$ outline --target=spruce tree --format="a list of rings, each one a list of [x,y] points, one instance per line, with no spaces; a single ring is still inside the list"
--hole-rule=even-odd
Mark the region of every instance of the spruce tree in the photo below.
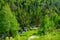
[[[51,15],[51,18],[50,18],[52,22],[53,20],[55,28],[58,27],[59,15],[54,11]]]
[[[49,19],[48,15],[45,15],[43,18],[41,25],[39,32],[41,35],[45,35],[48,31],[50,27],[50,17]]]
[[[2,7],[4,8],[0,11],[0,33],[1,33],[5,34],[4,33],[8,34],[8,32],[10,36],[10,34],[14,36],[15,36],[17,31],[19,30],[19,25],[15,17],[12,13],[10,9],[8,4],[4,4],[6,5]],[[11,31],[11,32],[10,33],[10,31]]]

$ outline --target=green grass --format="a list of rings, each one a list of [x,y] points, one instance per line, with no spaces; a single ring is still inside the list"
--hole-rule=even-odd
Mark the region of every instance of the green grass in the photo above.
[[[26,32],[23,32],[20,37],[20,40],[28,40],[29,37],[33,35],[36,35],[38,30],[30,30]]]
[[[60,30],[56,30],[56,31],[46,34],[48,35],[40,36],[40,38],[36,39],[38,38],[34,39],[31,40],[60,40]]]
[[[32,39],[33,40],[60,40],[60,29],[56,30],[52,31],[54,32],[48,33],[45,35],[43,35],[38,38]],[[33,31],[28,31],[23,33],[22,35],[24,35],[23,38],[22,36],[20,40],[27,40],[29,36],[33,36],[31,35],[35,36],[32,34],[37,33],[37,30],[31,30]],[[36,36],[38,36],[37,34]]]
[[[39,30],[30,30],[26,32],[24,32],[20,35],[26,36],[29,36],[36,35],[38,31]]]
[[[39,38],[31,39],[34,40],[60,40],[60,29],[56,30],[52,31],[54,32],[48,33],[45,35],[39,36]],[[28,31],[21,34],[21,35],[22,36],[18,35],[14,38],[10,37],[12,38],[10,40],[24,40],[28,40],[29,37],[33,35],[33,36],[37,36],[39,35],[34,35],[32,34],[37,33],[37,30],[31,30],[33,31]],[[6,38],[8,39],[8,40],[10,39]]]

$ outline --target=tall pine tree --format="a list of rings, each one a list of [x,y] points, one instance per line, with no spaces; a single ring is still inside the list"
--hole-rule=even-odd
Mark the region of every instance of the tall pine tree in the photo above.
[[[4,8],[0,11],[0,33],[6,34],[4,33],[8,34],[9,32],[9,36],[10,34],[15,36],[17,32],[19,29],[19,25],[15,17],[12,13],[10,9],[8,4],[4,4],[6,5],[2,7]]]

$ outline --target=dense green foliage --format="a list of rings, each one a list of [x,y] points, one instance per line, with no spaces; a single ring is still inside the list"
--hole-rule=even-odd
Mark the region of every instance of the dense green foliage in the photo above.
[[[0,36],[1,38],[3,34],[5,39],[5,40],[20,40],[20,38],[18,38],[22,35],[25,36],[23,35],[27,36],[28,35],[29,36],[34,35],[38,35],[42,36],[43,35],[47,35],[47,33],[55,32],[53,31],[59,29],[60,29],[60,1],[58,0],[0,0]],[[17,32],[21,30],[24,30],[21,32],[26,31],[28,32],[24,33],[23,33],[19,36],[19,32]],[[35,31],[34,30],[35,26],[37,28],[37,32],[35,33],[34,34]],[[29,34],[29,31],[33,31],[31,32]],[[10,39],[9,38],[10,36]]]
[[[12,15],[12,13],[7,3],[5,6],[3,6],[2,10],[0,12],[0,26],[1,30],[0,28],[0,33],[5,34],[6,32],[9,33],[11,30],[11,34],[10,32],[11,36],[12,34],[16,34],[14,33],[19,30],[19,25],[14,15]],[[8,35],[9,35],[10,34],[8,34]]]

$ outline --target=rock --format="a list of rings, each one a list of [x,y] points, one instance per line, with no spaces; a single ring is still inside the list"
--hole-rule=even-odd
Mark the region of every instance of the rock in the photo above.
[[[35,38],[39,38],[39,36],[31,36],[27,39],[30,40]]]

